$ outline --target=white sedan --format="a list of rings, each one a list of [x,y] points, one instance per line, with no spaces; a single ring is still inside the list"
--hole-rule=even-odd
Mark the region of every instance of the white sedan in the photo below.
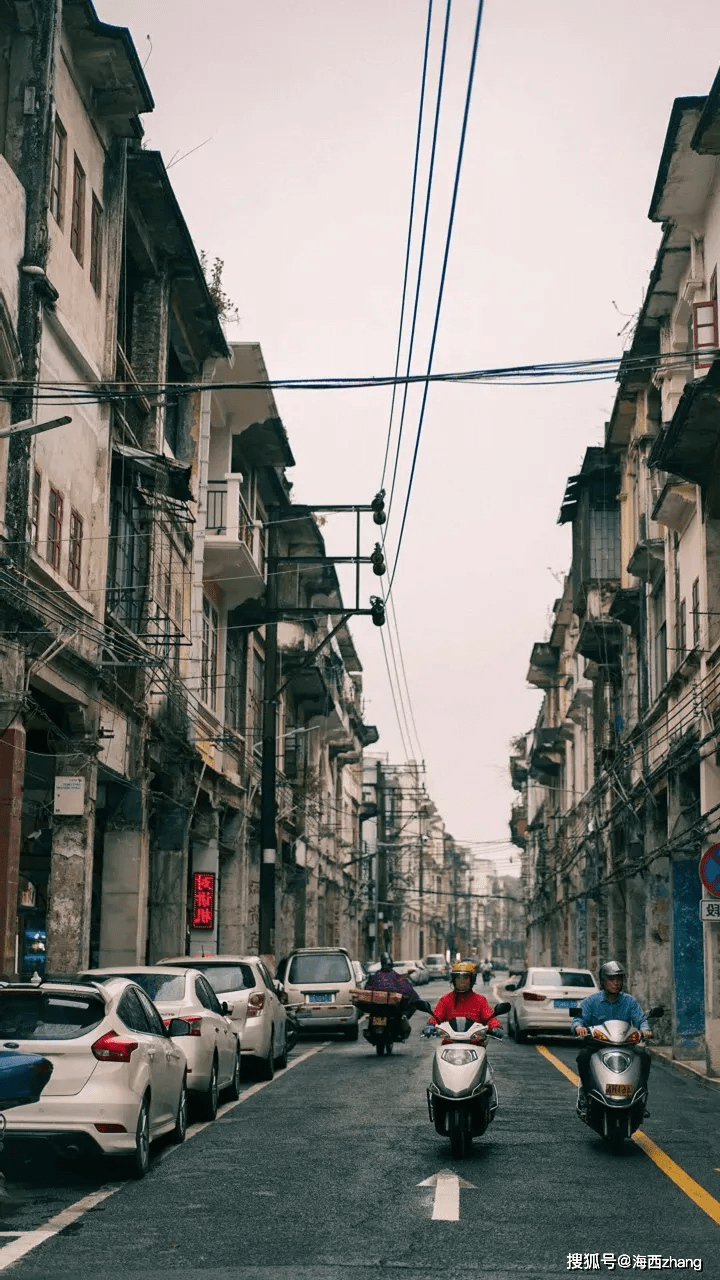
[[[166,1026],[174,1018],[183,1020],[189,1028],[188,1037],[182,1040],[188,1066],[188,1091],[203,1119],[214,1120],[217,1113],[220,1091],[227,1088],[233,1101],[240,1097],[240,1046],[237,1033],[227,1016],[227,1006],[223,1008],[205,977],[194,968],[169,969],[164,966],[124,966],[86,971],[86,976],[103,983],[112,977],[123,976],[139,985],[156,1006]]]
[[[501,992],[511,1003],[512,1007],[508,1017],[508,1034],[523,1044],[531,1034],[558,1034],[567,1036],[571,1034],[571,1010],[598,989],[592,971],[568,967],[540,967],[530,968],[500,987]]]
[[[160,966],[191,967],[204,975],[217,997],[226,1004],[229,1018],[240,1036],[242,1057],[250,1059],[257,1066],[262,1079],[272,1079],[276,1068],[283,1069],[287,1066],[286,1013],[275,983],[261,959],[256,956],[221,955],[211,957],[175,957],[160,961]]]
[[[187,1041],[187,1023],[172,1021],[168,1030],[148,996],[131,981],[116,979],[104,985],[85,981],[10,984],[0,990],[0,1047],[27,1053],[37,1053],[53,1062],[53,1074],[38,1101],[7,1112],[6,1143],[41,1144],[67,1156],[100,1154],[125,1157],[131,1175],[140,1179],[147,1172],[151,1140],[169,1132],[176,1143],[184,1142],[187,1122],[186,1059],[181,1045]]]

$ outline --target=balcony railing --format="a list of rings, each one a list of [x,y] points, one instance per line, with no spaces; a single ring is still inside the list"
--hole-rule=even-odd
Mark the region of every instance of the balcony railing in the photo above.
[[[264,560],[264,531],[252,519],[241,494],[239,477],[229,477],[223,480],[208,480],[205,532],[242,542],[246,545],[261,568]]]

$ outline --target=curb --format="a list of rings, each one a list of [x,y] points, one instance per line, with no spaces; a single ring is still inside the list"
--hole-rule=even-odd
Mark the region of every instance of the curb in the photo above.
[[[686,1061],[670,1058],[656,1048],[646,1046],[655,1062],[665,1066],[672,1072],[686,1078],[692,1078],[710,1089],[716,1089],[720,1087],[720,1078],[708,1077],[705,1072]]]

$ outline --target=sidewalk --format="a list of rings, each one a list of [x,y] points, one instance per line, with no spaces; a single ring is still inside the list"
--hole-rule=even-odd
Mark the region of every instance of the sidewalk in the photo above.
[[[684,1060],[671,1058],[672,1052],[669,1047],[645,1045],[651,1055],[673,1072],[688,1077],[693,1077],[704,1085],[712,1089],[720,1088],[720,1078],[709,1077],[707,1073],[705,1059]]]

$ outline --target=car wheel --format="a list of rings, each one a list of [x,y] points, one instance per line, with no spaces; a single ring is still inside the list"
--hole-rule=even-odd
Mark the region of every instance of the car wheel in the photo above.
[[[136,1179],[143,1179],[147,1172],[149,1167],[150,1137],[149,1106],[149,1099],[147,1095],[143,1099],[138,1116],[136,1127],[135,1149],[128,1162],[130,1176]]]
[[[516,1012],[514,1015],[514,1037],[517,1044],[524,1044],[528,1042],[528,1033],[521,1030],[517,1017]]]
[[[261,1080],[268,1081],[272,1080],[274,1076],[275,1062],[274,1035],[274,1031],[271,1036],[269,1051],[267,1058],[260,1060],[259,1067],[260,1067],[259,1074]]]
[[[354,1025],[344,1030],[344,1035],[347,1040],[353,1042],[357,1041],[359,1037],[359,1027],[357,1022]]]
[[[214,1056],[212,1065],[210,1078],[207,1090],[201,1097],[199,1110],[202,1118],[206,1121],[214,1121],[217,1114],[219,1097],[218,1078],[218,1065],[217,1060]]]
[[[175,1125],[172,1132],[171,1136],[172,1142],[178,1145],[185,1141],[187,1128],[187,1100],[186,1077],[183,1077],[176,1115]]]
[[[287,1039],[285,1034],[283,1049],[280,1055],[275,1060],[274,1065],[277,1070],[283,1070],[287,1067],[288,1059],[288,1054]]]
[[[229,1099],[236,1102],[239,1099],[241,1091],[241,1057],[239,1045],[236,1048],[236,1053],[232,1078],[227,1090]]]

